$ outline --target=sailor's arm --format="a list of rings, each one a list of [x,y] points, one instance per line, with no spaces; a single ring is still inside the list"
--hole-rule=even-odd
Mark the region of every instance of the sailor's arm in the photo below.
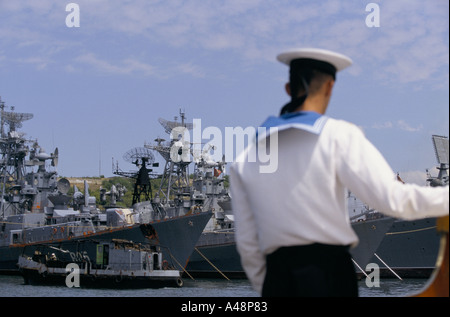
[[[398,181],[395,174],[379,151],[366,139],[362,132],[354,125],[351,131],[344,142],[339,142],[339,148],[341,158],[337,164],[338,176],[343,184],[351,190],[356,196],[367,204],[386,215],[409,220],[431,217],[443,216],[449,214],[449,187],[430,187],[420,186],[413,184],[404,184]]]
[[[250,208],[246,195],[246,191],[241,181],[239,174],[232,167],[230,170],[230,188],[232,200],[233,212],[235,219],[235,227],[236,225],[235,237],[237,248],[241,258],[241,263],[247,276],[255,290],[260,294],[261,294],[266,271],[265,256],[260,250],[259,245],[257,228],[252,210]]]

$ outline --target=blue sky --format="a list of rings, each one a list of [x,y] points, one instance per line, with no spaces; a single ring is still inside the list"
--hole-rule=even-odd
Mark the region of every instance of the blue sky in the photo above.
[[[28,137],[35,138],[49,153],[58,146],[60,154],[58,172],[64,176],[112,176],[111,163],[113,157],[125,171],[134,167],[121,158],[129,149],[142,146],[158,137],[167,137],[158,122],[160,117],[170,120],[183,108],[189,120],[202,118],[202,127],[213,126],[220,128],[257,126],[269,115],[276,114],[288,100],[283,88],[289,69],[275,60],[276,54],[293,47],[316,47],[334,50],[349,56],[355,61],[352,67],[339,73],[327,115],[353,122],[363,128],[366,135],[381,151],[393,168],[408,180],[418,182],[423,180],[426,167],[435,171],[436,160],[431,140],[431,134],[449,135],[449,2],[445,0],[420,1],[416,0],[364,1],[360,0],[332,1],[246,0],[176,0],[153,1],[77,0],[80,10],[80,27],[67,28],[65,21],[68,14],[64,9],[70,1],[42,0],[0,0],[0,95],[8,107],[14,106],[16,111],[34,113],[34,118],[22,125]],[[380,7],[380,26],[369,28],[366,24],[366,6],[374,2]]]

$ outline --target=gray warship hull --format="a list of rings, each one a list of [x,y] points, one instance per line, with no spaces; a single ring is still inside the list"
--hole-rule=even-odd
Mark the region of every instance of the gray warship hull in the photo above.
[[[224,274],[229,278],[245,278],[246,276],[241,264],[240,257],[236,247],[234,232],[234,230],[210,232],[206,232],[202,234],[191,256],[186,269],[191,275],[199,277],[217,277],[222,278],[220,272]]]
[[[0,272],[18,272],[18,258],[23,252],[24,248],[37,247],[47,244],[59,244],[69,251],[77,254],[79,242],[89,243],[89,241],[109,241],[113,239],[122,239],[144,244],[157,245],[161,247],[164,258],[173,260],[176,264],[178,270],[182,271],[185,267],[194,248],[206,224],[211,217],[211,213],[208,212],[170,218],[166,220],[161,220],[152,222],[145,224],[136,224],[127,226],[120,228],[100,230],[96,232],[90,232],[74,237],[61,237],[64,225],[56,227],[46,226],[39,229],[34,238],[36,242],[18,243],[11,243],[5,239],[2,240],[9,245],[0,246]],[[39,231],[45,232],[47,230],[51,232],[57,231],[60,236],[49,234],[41,234],[45,237],[55,237],[51,239],[40,239],[38,235]]]
[[[191,274],[199,276],[217,277],[221,276],[220,272],[231,278],[244,278],[245,274],[240,262],[240,257],[237,251],[234,236],[234,228],[227,230],[219,230],[212,232],[204,232],[201,236],[191,257],[186,270]],[[379,219],[357,222],[351,225],[358,236],[360,241],[359,245],[351,250],[352,257],[357,264],[364,268],[370,261],[374,253],[381,242],[392,225],[394,219],[390,218],[381,218]]]
[[[378,248],[376,253],[385,263],[380,262],[379,258],[373,257],[371,261],[379,265],[382,276],[389,277],[394,277],[393,273],[385,266],[387,265],[399,275],[403,278],[428,278],[431,274],[435,267],[439,248],[439,236],[436,230],[436,218],[429,218],[412,221],[396,220]]]

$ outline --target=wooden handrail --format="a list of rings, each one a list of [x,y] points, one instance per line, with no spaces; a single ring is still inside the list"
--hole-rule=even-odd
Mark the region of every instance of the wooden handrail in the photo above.
[[[437,219],[437,232],[441,235],[440,246],[438,256],[436,262],[436,266],[428,282],[422,291],[414,295],[414,297],[449,297],[449,216],[445,216]]]

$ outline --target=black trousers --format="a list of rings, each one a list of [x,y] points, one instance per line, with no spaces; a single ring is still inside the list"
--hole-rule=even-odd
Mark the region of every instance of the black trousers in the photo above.
[[[273,253],[267,256],[267,270],[265,280],[263,286],[262,296],[269,297],[358,297],[358,291],[357,279],[355,270],[348,247],[319,244],[311,244],[313,245],[302,246],[284,247],[280,248]]]

